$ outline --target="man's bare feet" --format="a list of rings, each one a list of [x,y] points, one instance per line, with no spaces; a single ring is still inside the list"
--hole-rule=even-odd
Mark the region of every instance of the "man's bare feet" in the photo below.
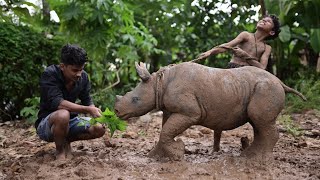
[[[66,159],[66,156],[64,151],[58,152],[57,150],[56,157],[57,162],[58,161],[62,161]]]
[[[64,147],[65,154],[66,158],[71,159],[73,158],[71,144],[70,142],[66,142],[65,146]]]

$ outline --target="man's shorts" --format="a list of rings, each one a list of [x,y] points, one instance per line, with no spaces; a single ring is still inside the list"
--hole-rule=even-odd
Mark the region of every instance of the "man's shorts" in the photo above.
[[[41,139],[48,142],[53,142],[53,134],[51,131],[51,126],[49,122],[49,119],[51,115],[50,113],[46,118],[42,119],[37,128],[37,133],[40,138]],[[77,137],[77,135],[87,133],[90,126],[89,121],[86,122],[85,125],[81,126],[78,125],[78,123],[83,121],[84,120],[80,120],[79,117],[75,117],[69,120],[69,128],[68,137]]]

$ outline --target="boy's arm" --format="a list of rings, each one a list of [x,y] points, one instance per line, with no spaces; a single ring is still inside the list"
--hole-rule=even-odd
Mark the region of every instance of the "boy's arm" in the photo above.
[[[260,59],[260,62],[253,60],[247,60],[248,64],[251,64],[249,65],[254,66],[262,69],[266,69],[268,62],[269,57],[271,53],[271,46],[267,45],[266,44],[266,48]]]
[[[246,31],[242,32],[236,37],[236,38],[232,40],[227,43],[222,44],[219,46],[233,47],[237,45],[246,40],[249,35],[250,37],[250,34]],[[226,51],[228,49],[222,48],[221,48],[218,46],[217,46],[203,53],[198,56],[198,59],[203,59],[209,57],[209,56],[218,54]]]

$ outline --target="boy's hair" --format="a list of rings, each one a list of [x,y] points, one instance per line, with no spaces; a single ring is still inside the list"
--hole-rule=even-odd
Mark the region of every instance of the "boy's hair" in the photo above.
[[[280,27],[281,26],[280,23],[279,19],[276,15],[270,14],[269,14],[264,17],[270,17],[272,19],[274,26],[272,30],[273,32],[274,30],[274,35],[271,35],[265,38],[265,40],[269,40],[277,38],[280,32],[281,32]]]
[[[84,65],[87,61],[88,60],[86,51],[82,48],[76,45],[72,45],[68,44],[64,46],[63,46],[61,50],[61,62],[67,65]]]

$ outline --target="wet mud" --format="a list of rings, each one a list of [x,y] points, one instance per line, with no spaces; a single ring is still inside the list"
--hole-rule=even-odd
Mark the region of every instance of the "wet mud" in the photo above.
[[[241,138],[247,138],[252,143],[253,136],[252,127],[248,124],[230,131],[224,131],[221,138],[221,148],[219,152],[213,152],[213,131],[200,126],[193,126],[176,138],[182,140],[185,144],[185,152],[183,161],[173,161],[159,160],[147,157],[148,153],[157,143],[161,129],[161,112],[149,114],[129,121],[129,125],[126,132],[116,132],[113,138],[109,138],[107,134],[102,138],[89,141],[79,141],[72,144],[74,158],[59,162],[54,160],[54,144],[39,140],[33,127],[20,121],[0,123],[0,179],[114,179],[118,180],[133,179],[195,179],[199,180],[216,179],[222,180],[243,179],[288,179],[292,180],[299,179],[320,179],[320,114],[316,111],[309,111],[302,114],[291,114],[292,118],[304,131],[304,136],[294,137],[290,134],[279,123],[277,126],[280,132],[280,137],[273,151],[274,157],[265,161],[258,161],[241,157]]]

